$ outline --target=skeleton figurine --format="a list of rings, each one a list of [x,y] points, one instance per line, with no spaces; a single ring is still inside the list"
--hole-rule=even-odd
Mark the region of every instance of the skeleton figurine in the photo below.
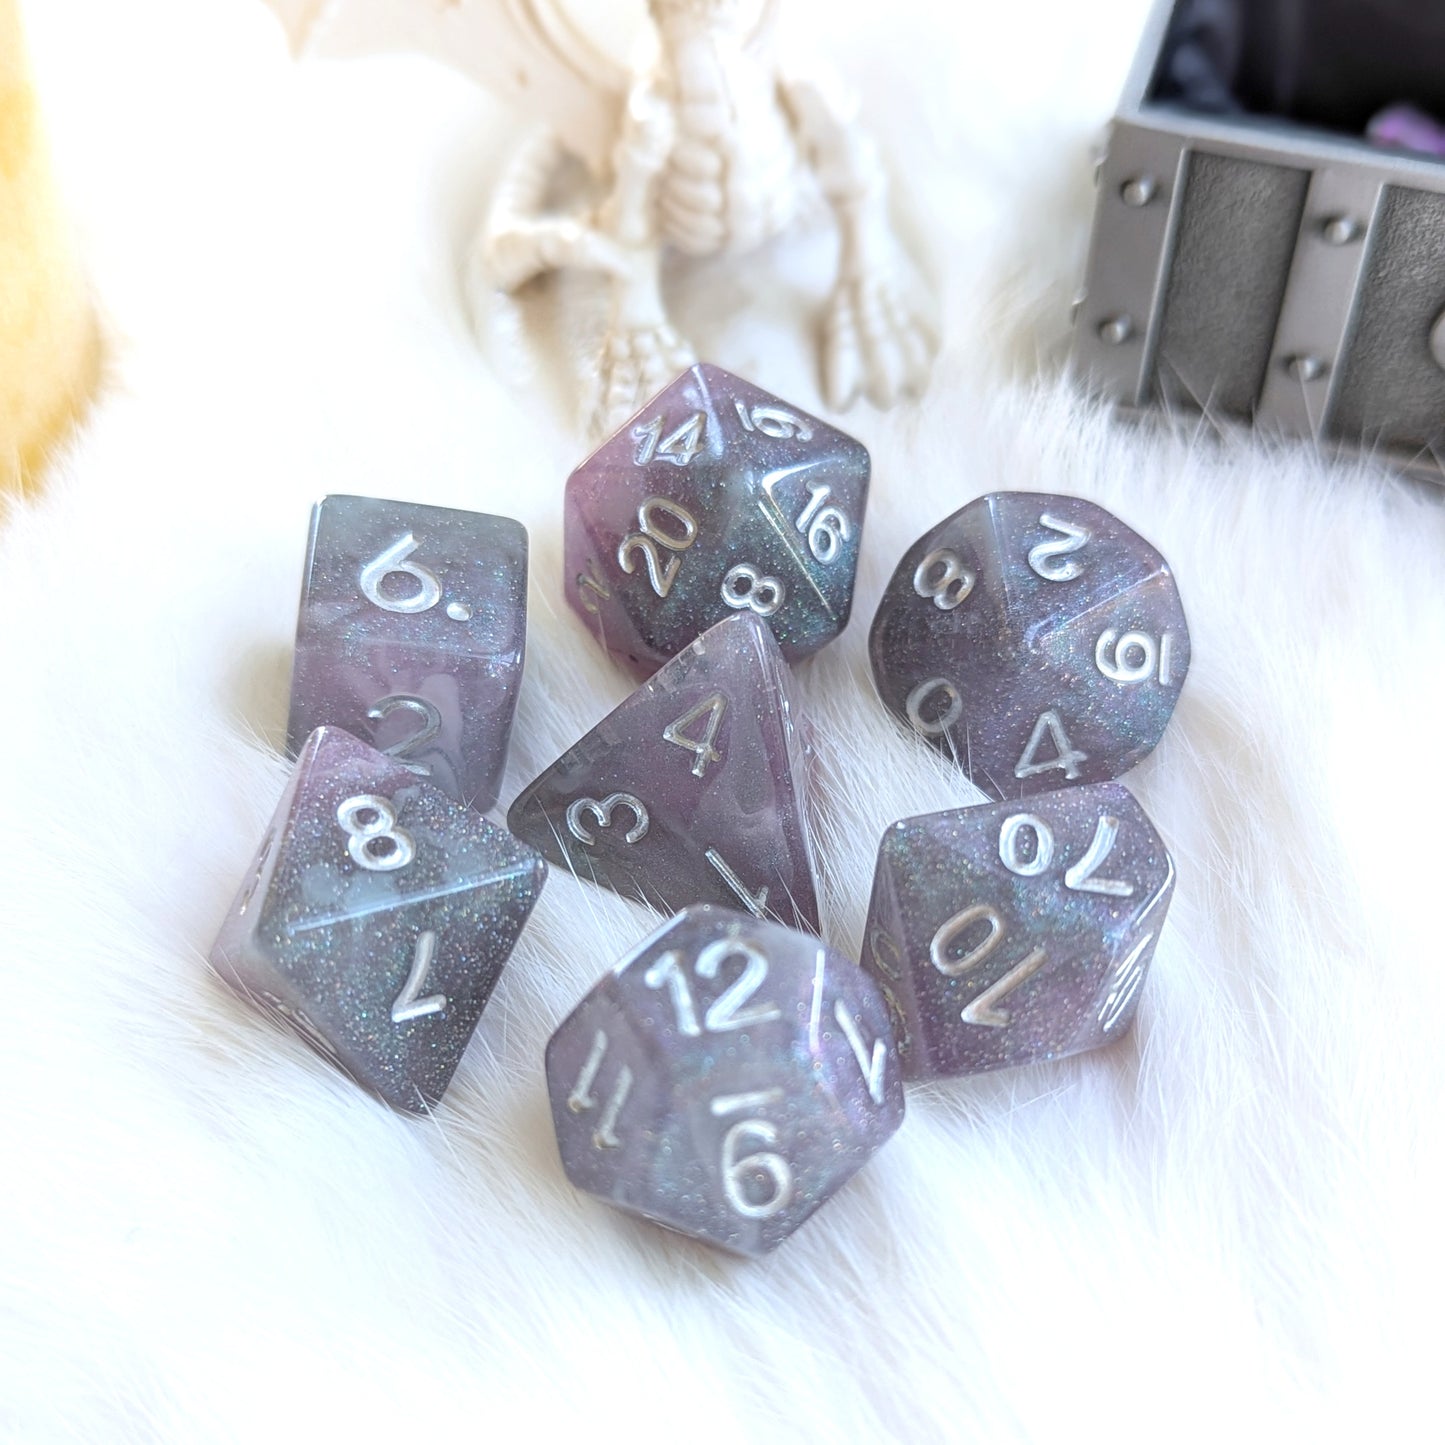
[[[880,407],[922,389],[936,344],[930,330],[902,299],[881,167],[873,147],[849,114],[814,82],[788,74],[776,57],[774,0],[646,0],[652,18],[629,65],[619,65],[558,0],[274,0],[296,33],[334,52],[411,47],[437,54],[548,123],[547,135],[525,144],[504,177],[482,235],[474,280],[512,292],[547,272],[576,268],[602,276],[610,307],[590,405],[594,432],[612,429],[695,359],[662,308],[659,269],[664,246],[695,258],[745,252],[774,238],[798,222],[819,190],[840,227],[839,270],[820,330],[824,391],[831,406],[845,408],[862,393]],[[585,164],[600,199],[571,213],[548,210],[548,200],[569,162]],[[604,17],[611,32],[627,8],[615,2]]]

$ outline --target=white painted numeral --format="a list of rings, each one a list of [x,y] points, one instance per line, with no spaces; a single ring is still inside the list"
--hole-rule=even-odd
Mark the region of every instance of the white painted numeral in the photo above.
[[[1045,949],[1038,948],[977,996],[962,1011],[963,1022],[988,1027],[1007,1027],[1012,1020],[1009,1011],[996,1007],[1000,1000],[1013,991],[1040,969],[1046,962]]]
[[[1157,641],[1150,635],[1136,630],[1120,634],[1112,627],[1101,634],[1095,647],[1095,663],[1100,673],[1111,680],[1123,684],[1137,684],[1150,679],[1156,672],[1161,685],[1171,685],[1172,635],[1165,631]]]
[[[751,915],[760,919],[766,918],[766,907],[769,891],[768,886],[763,886],[754,893],[749,890],[736,872],[716,849],[708,848],[705,854],[706,859],[722,878],[724,882]]]
[[[437,936],[433,930],[425,930],[418,937],[409,974],[401,991],[393,1002],[390,1012],[393,1023],[400,1023],[441,1012],[447,1007],[447,997],[442,992],[420,997],[435,955]]]
[[[962,717],[963,707],[962,698],[956,686],[948,680],[940,677],[925,680],[913,688],[905,702],[906,715],[915,731],[924,736],[941,736]],[[924,716],[924,704],[942,694],[943,704],[930,719]]]
[[[832,563],[841,555],[843,545],[851,536],[851,525],[845,513],[836,505],[824,505],[831,494],[831,485],[811,481],[808,485],[809,500],[793,523],[796,531],[806,536],[809,550],[815,560],[825,565]],[[780,482],[794,476],[799,468],[774,471],[763,482],[763,489],[774,507],[782,513],[773,488]],[[767,516],[767,506],[760,501],[759,505]]]
[[[406,614],[421,613],[436,605],[441,597],[441,584],[435,573],[421,565],[408,560],[419,544],[412,533],[407,533],[362,568],[358,581],[363,596],[377,606],[391,612]],[[409,577],[417,583],[417,590],[408,596],[400,598],[388,597],[382,588],[386,578],[394,574]]]
[[[617,554],[618,565],[625,574],[634,575],[636,565],[632,559],[635,552],[642,555],[651,586],[657,596],[667,598],[680,568],[680,559],[676,556],[669,557],[664,565],[658,547],[678,554],[691,547],[698,537],[699,527],[697,519],[685,506],[666,498],[654,496],[644,500],[638,509],[639,531],[624,538],[619,544]],[[670,534],[659,521],[659,515],[669,516],[682,526],[681,537]]]
[[[408,865],[415,856],[414,840],[408,832],[397,825],[397,815],[392,801],[377,795],[357,795],[343,801],[337,808],[337,822],[348,836],[348,851],[353,860],[365,870],[381,872],[395,871]]]
[[[1035,877],[1045,872],[1052,862],[1054,849],[1054,835],[1048,824],[1032,814],[1015,814],[1006,819],[1001,828],[999,842],[999,856],[1005,867],[1019,877]],[[1032,855],[1026,858],[1021,854],[1020,835],[1026,828],[1035,836]]]
[[[937,609],[949,611],[959,606],[970,594],[976,582],[975,574],[965,566],[958,554],[949,548],[937,548],[926,555],[914,570],[913,589],[919,597],[932,600]]]
[[[879,1105],[883,1104],[887,1050],[885,1042],[880,1038],[873,1043],[871,1050],[867,1047],[856,1020],[841,999],[835,1002],[834,1017],[843,1032],[862,1074],[874,1103]]]
[[[732,1124],[722,1140],[721,1167],[724,1194],[728,1204],[736,1213],[746,1218],[762,1220],[774,1216],[786,1207],[793,1197],[794,1180],[790,1164],[773,1149],[781,1138],[777,1127],[766,1120],[754,1118]],[[768,1107],[782,1100],[782,1091],[776,1089],[748,1094],[718,1097],[711,1101],[710,1110],[714,1117],[724,1117],[750,1109]],[[742,1146],[760,1144],[764,1149],[745,1155],[738,1154]],[[760,1197],[754,1197],[758,1183],[763,1183],[767,1192]]]
[[[726,605],[737,610],[750,609],[761,616],[772,616],[783,604],[787,596],[785,584],[777,577],[761,574],[753,564],[743,563],[734,566],[726,573],[721,585],[721,596]]]
[[[632,794],[617,792],[600,801],[589,797],[576,799],[569,806],[566,813],[566,821],[569,832],[584,845],[596,845],[597,837],[581,823],[584,815],[591,815],[599,828],[611,828],[613,813],[620,807],[629,809],[634,817],[634,823],[623,836],[626,843],[635,844],[645,837],[650,827],[650,819],[645,805]]]
[[[1144,979],[1147,968],[1146,952],[1154,937],[1152,933],[1142,938],[1117,966],[1098,1016],[1101,1029],[1107,1033],[1116,1027],[1125,1016]]]
[[[644,973],[644,983],[648,988],[659,989],[666,987],[670,992],[680,1032],[689,1037],[699,1036],[702,1031],[697,1019],[696,1009],[688,980],[681,967],[681,956],[676,950],[667,950]]]
[[[744,1007],[766,980],[768,970],[765,956],[749,943],[733,939],[720,939],[704,948],[694,963],[694,972],[704,980],[715,980],[722,965],[738,957],[744,961],[744,971],[708,1006],[700,1026],[690,984],[682,966],[681,955],[675,950],[665,951],[644,973],[644,984],[651,989],[667,988],[671,996],[679,1032],[695,1038],[705,1029],[710,1032],[724,1032],[773,1021],[782,1016],[775,1004]]]
[[[1032,814],[1014,814],[1005,820],[1000,829],[999,856],[1004,866],[1019,877],[1036,877],[1047,871],[1054,858],[1055,839],[1052,829],[1045,821]],[[1111,853],[1116,840],[1119,822],[1110,815],[1101,815],[1097,821],[1095,831],[1087,850],[1064,874],[1064,883],[1068,889],[1119,897],[1131,897],[1135,890],[1132,884],[1119,880],[1094,876]],[[1035,839],[1032,854],[1024,858],[1020,845],[1020,836],[1027,829]]]
[[[900,947],[894,938],[878,924],[870,935],[869,942],[872,952],[872,960],[882,972],[895,981],[902,980],[903,960]]]
[[[792,412],[781,408],[756,404],[749,409],[742,400],[735,400],[735,409],[745,430],[758,432],[775,439],[808,441],[813,437],[813,431],[804,420]]]
[[[621,1142],[616,1132],[616,1125],[633,1083],[632,1070],[626,1065],[622,1065],[592,1138],[594,1147],[600,1149],[617,1148]],[[569,1111],[581,1114],[597,1106],[597,1101],[591,1092],[609,1045],[608,1035],[600,1028],[595,1034],[592,1046],[567,1101]]]
[[[382,750],[384,755],[395,759],[408,770],[421,776],[431,776],[432,770],[429,764],[410,759],[405,756],[437,736],[442,726],[442,717],[438,708],[428,700],[412,695],[398,694],[382,698],[366,711],[368,719],[380,722],[398,710],[414,714],[418,722],[417,731]]]
[[[959,977],[971,970],[989,956],[1002,940],[1006,931],[1002,918],[995,909],[985,903],[976,903],[965,908],[948,919],[936,932],[930,944],[930,960],[935,968],[946,977]],[[985,924],[988,930],[986,936],[961,956],[954,958],[949,953],[951,946],[973,930],[977,924]]]
[[[1065,886],[1076,891],[1082,891],[1117,897],[1132,897],[1135,891],[1134,886],[1125,881],[1094,876],[1113,850],[1119,826],[1117,818],[1102,814],[1097,821],[1095,833],[1085,854],[1065,872]]]
[[[1065,582],[1078,577],[1083,569],[1075,559],[1057,560],[1082,549],[1092,538],[1091,530],[1044,513],[1039,519],[1040,525],[1064,535],[1037,544],[1028,554],[1029,567],[1041,578],[1055,582]]]
[[[633,428],[632,436],[639,444],[634,460],[636,465],[645,466],[655,459],[668,461],[679,467],[686,467],[704,446],[707,419],[704,413],[696,412],[664,438],[662,434],[665,424],[663,417],[659,415],[646,424]]]
[[[703,1025],[708,1031],[720,1032],[744,1028],[777,1020],[782,1015],[777,1006],[760,1004],[744,1007],[766,980],[768,972],[767,959],[756,947],[739,940],[722,939],[709,944],[700,954],[694,966],[697,975],[708,980],[715,979],[723,963],[740,957],[744,963],[743,973],[707,1008]]]
[[[613,594],[600,573],[599,564],[595,558],[591,558],[582,572],[577,573],[575,580],[581,604],[584,610],[595,616],[599,610],[599,600],[609,600]]]
[[[1057,711],[1049,708],[1039,716],[1024,750],[1014,768],[1015,776],[1020,779],[1057,769],[1062,771],[1067,779],[1074,780],[1079,777],[1079,765],[1088,759],[1088,754],[1073,748]],[[1056,752],[1052,758],[1039,759],[1038,753],[1047,733]]]
[[[663,733],[664,740],[696,754],[691,770],[694,776],[703,777],[707,764],[721,761],[722,755],[713,745],[728,702],[722,693],[714,693],[666,726]],[[697,738],[685,736],[683,729],[702,717],[705,712],[708,716],[707,724],[701,736]]]
[[[832,563],[841,553],[843,545],[851,537],[851,528],[847,517],[837,505],[823,505],[831,492],[831,487],[825,484],[809,483],[810,501],[795,523],[797,530],[806,533],[809,549],[816,560],[825,565]]]
[[[930,959],[936,969],[947,977],[960,977],[976,967],[1004,940],[1006,929],[1002,919],[995,909],[980,902],[965,908],[944,923],[935,934],[930,946]],[[996,1007],[999,1001],[1033,975],[1046,961],[1044,949],[1036,949],[971,1000],[961,1011],[961,1019],[967,1023],[990,1027],[1006,1027],[1011,1020],[1008,1012]],[[960,957],[949,957],[950,947],[981,923],[987,926],[987,935]]]

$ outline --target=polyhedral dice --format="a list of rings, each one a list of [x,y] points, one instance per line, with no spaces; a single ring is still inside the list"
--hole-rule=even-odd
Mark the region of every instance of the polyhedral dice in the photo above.
[[[260,851],[210,953],[210,961],[223,980],[289,1026],[363,1085],[399,1108],[420,1111],[442,1096],[545,879],[545,864],[535,852],[391,759],[338,729],[323,728],[308,738]]]
[[[572,1184],[626,1210],[743,1255],[758,1256],[777,1246],[852,1176],[901,1124],[905,1104],[887,1008],[876,987],[856,965],[790,929],[701,905],[684,911],[647,939],[591,991],[552,1036],[546,1052],[547,1077],[562,1164]]]
[[[854,439],[715,366],[697,364],[674,382],[570,475],[564,513],[568,599],[610,654],[643,678],[713,624],[741,610],[765,619],[790,662],[818,651],[845,627],[850,612],[870,471],[868,451]]]
[[[890,826],[880,846],[861,964],[879,982],[893,1010],[906,1078],[967,1074],[1069,1055],[1108,1043],[1128,1030],[1167,911],[1175,882],[1172,858],[1138,803],[1121,784],[1105,783],[902,820]]]
[[[316,726],[337,725],[369,741],[414,774],[481,810],[493,805],[499,789],[523,666],[526,612],[527,535],[520,523],[508,518],[366,497],[330,496],[314,508],[296,643],[287,749],[294,754]]]
[[[666,913],[696,902],[713,902],[817,932],[819,924],[808,808],[808,763],[792,676],[767,628],[749,614],[719,623],[687,647],[523,790],[508,811],[508,828],[575,875],[650,903]]]
[[[978,498],[928,532],[906,552],[880,603],[869,638],[875,682],[884,704],[918,735],[954,758],[978,787],[994,798],[1016,797],[1072,783],[1104,781],[1130,769],[1156,746],[1172,712],[1191,659],[1189,636],[1175,581],[1166,562],[1154,548],[1102,508],[1076,498],[1030,493],[997,493]]]

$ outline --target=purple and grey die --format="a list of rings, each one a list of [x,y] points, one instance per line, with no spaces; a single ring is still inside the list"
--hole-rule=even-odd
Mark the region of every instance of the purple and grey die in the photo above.
[[[307,739],[271,825],[209,956],[221,979],[283,1021],[362,1085],[398,1108],[419,1112],[441,1098],[542,886],[546,865],[535,852],[405,768],[339,729],[322,728]]]
[[[568,599],[607,650],[638,677],[646,677],[706,629],[739,610],[765,619],[790,663],[814,653],[840,633],[849,618],[870,473],[869,453],[858,441],[737,377],[711,365],[697,365],[682,374],[571,474],[566,486],[564,518]]]
[[[1127,772],[1156,746],[1173,711],[1190,659],[1189,634],[1174,578],[1162,555],[1110,513],[1078,498],[1032,493],[995,493],[978,498],[926,533],[908,550],[885,591],[870,633],[870,655],[880,699],[913,731],[956,760],[977,787],[993,798],[1016,797],[1069,784],[1100,782]]]
[[[747,1257],[765,1254],[788,1237],[855,1173],[898,1128],[904,1113],[903,1091],[887,1006],[871,980],[854,963],[822,947],[816,938],[720,909],[698,905],[670,920],[600,982],[559,1027],[546,1048],[546,1072],[562,1164],[572,1184],[628,1211]]]
[[[499,790],[524,662],[528,541],[524,527],[510,518],[365,497],[329,496],[313,510],[293,669],[287,750],[294,754],[316,726],[338,726],[368,740],[412,772],[481,811],[493,805]]]
[[[712,902],[817,932],[819,921],[809,815],[809,761],[792,675],[767,627],[749,613],[718,623],[684,649],[522,791],[509,810],[507,824],[515,834],[578,876],[671,912],[690,904]]]
[[[879,983],[893,1010],[904,1074],[911,1079],[968,1074],[1070,1055],[1106,1044],[1127,1031],[1167,912],[1176,876],[1169,853],[1139,804],[1121,784],[1105,783],[907,819],[893,824],[881,840],[861,964]]]

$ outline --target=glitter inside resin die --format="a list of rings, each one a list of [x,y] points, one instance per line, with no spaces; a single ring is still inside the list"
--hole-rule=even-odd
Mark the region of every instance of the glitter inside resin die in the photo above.
[[[508,827],[551,860],[583,878],[670,912],[694,902],[714,902],[817,932],[819,922],[809,815],[809,763],[793,677],[768,629],[753,617],[736,615],[710,629],[669,662],[523,790],[508,811]]]
[[[711,625],[741,610],[765,620],[790,663],[817,651],[842,631],[850,614],[870,473],[869,452],[854,439],[720,368],[700,364],[686,371],[572,473],[567,483],[564,516],[568,600],[611,654],[638,677],[645,677]]]
[[[287,747],[294,755],[316,726],[339,726],[366,740],[457,799],[484,810],[497,801],[524,660],[528,547],[525,528],[509,518],[368,497],[329,496],[313,510],[297,634]]]
[[[891,579],[874,619],[868,648],[881,701],[912,731],[957,761],[977,787],[995,799],[1117,777],[1156,747],[1171,715],[1191,659],[1189,635],[1173,574],[1156,550],[1111,514],[1081,499],[1036,493],[994,493],[975,500],[925,534],[908,550]]]
[[[861,964],[881,985],[894,1013],[905,1075],[912,1079],[973,1073],[1078,1053],[1107,1043],[1127,1032],[1165,918],[1175,882],[1170,855],[1140,805],[1120,783],[1105,783],[902,820],[890,826],[880,845]]]
[[[713,907],[687,909],[646,940],[591,991],[555,1032],[545,1052],[548,1086],[562,1162],[570,1182],[618,1207],[739,1254],[757,1256],[777,1247],[846,1182],[899,1127],[905,1106],[887,1007],[873,983],[857,966],[804,934]]]
[[[546,864],[533,850],[346,732],[326,727],[307,739],[272,823],[209,956],[222,980],[293,1029],[365,1087],[401,1109],[421,1110],[441,1098],[543,884]]]

